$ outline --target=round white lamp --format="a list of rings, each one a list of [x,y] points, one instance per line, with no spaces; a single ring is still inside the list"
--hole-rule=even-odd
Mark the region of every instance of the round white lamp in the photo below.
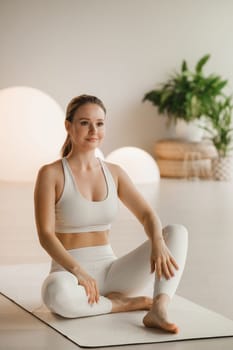
[[[160,179],[160,173],[157,164],[151,155],[145,151],[139,148],[135,147],[122,147],[112,152],[106,157],[106,161],[118,164],[125,170],[131,179],[135,184],[142,184],[158,182]]]
[[[1,140],[0,155],[0,160],[1,164],[0,171],[0,180],[17,182],[26,181],[34,181],[37,173],[39,169],[42,165],[55,160],[60,157],[59,152],[66,137],[66,133],[64,125],[64,112],[56,101],[42,91],[29,87],[13,87],[0,90],[0,136]]]

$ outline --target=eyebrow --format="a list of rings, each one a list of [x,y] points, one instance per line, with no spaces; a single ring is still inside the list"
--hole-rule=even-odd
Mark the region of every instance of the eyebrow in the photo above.
[[[83,117],[79,118],[79,120],[92,120],[90,118],[86,117]],[[105,119],[103,118],[98,118],[97,121],[102,121]]]

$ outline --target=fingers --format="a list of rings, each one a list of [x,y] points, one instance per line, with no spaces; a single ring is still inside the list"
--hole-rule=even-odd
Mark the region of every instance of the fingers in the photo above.
[[[88,302],[89,304],[93,304],[94,303],[95,295],[92,283],[90,280],[88,283],[89,291],[88,298]]]
[[[169,265],[166,260],[160,261],[162,260],[158,261],[157,260],[156,267],[156,272],[158,280],[160,280],[162,277],[163,276],[167,279],[169,279],[174,275],[172,270],[171,270]]]
[[[155,263],[153,259],[152,258],[150,262],[151,264],[151,272],[152,274],[155,270]]]
[[[179,267],[174,258],[173,258],[171,255],[170,260],[174,267],[175,267],[178,271]]]
[[[164,275],[166,279],[170,279],[173,275],[173,271],[170,268],[169,262],[165,260],[163,261],[162,262],[162,270]]]
[[[167,266],[167,267],[169,271],[170,277],[173,277],[175,275],[173,265],[172,267],[171,261]]]
[[[95,303],[96,301],[96,304],[99,300],[99,293],[97,285],[95,280],[91,280],[90,282],[89,280],[89,288],[88,303],[92,304],[91,305]]]
[[[94,279],[90,279],[88,280],[84,280],[80,282],[80,286],[81,284],[85,289],[86,294],[88,298],[88,303],[92,305],[93,304],[96,302],[96,304],[99,300],[99,292],[96,281]]]
[[[89,282],[87,281],[83,281],[79,283],[81,284],[79,285],[82,285],[84,287],[86,294],[88,298],[88,303],[90,303],[91,299],[91,287]]]
[[[156,270],[157,278],[160,280],[162,276],[162,272],[161,261],[159,258],[156,263]]]
[[[96,281],[94,285],[95,289],[95,302],[98,303],[99,299],[100,295],[99,297],[99,290],[97,286]]]
[[[156,274],[158,279],[160,280],[162,277],[163,276],[167,279],[168,279],[172,278],[175,274],[174,272],[174,268],[177,270],[180,268],[173,257],[168,257],[170,258],[163,258],[165,259],[159,258],[157,260],[155,264],[154,262],[153,266],[155,265]],[[152,267],[152,264],[151,265]]]
[[[165,260],[158,259],[156,265],[156,272],[158,280],[160,280],[162,277],[163,275],[166,279],[170,279],[173,275],[172,271],[170,271],[169,266]]]

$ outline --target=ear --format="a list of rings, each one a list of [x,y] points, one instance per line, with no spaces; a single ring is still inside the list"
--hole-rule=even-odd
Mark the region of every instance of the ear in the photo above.
[[[68,120],[65,120],[65,128],[68,133],[69,133],[70,128],[71,124]]]

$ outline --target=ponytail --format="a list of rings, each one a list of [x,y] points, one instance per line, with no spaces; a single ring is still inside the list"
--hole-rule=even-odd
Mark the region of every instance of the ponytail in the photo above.
[[[72,148],[72,143],[69,135],[68,133],[65,141],[62,147],[61,151],[61,155],[62,157],[66,157],[70,152]]]

